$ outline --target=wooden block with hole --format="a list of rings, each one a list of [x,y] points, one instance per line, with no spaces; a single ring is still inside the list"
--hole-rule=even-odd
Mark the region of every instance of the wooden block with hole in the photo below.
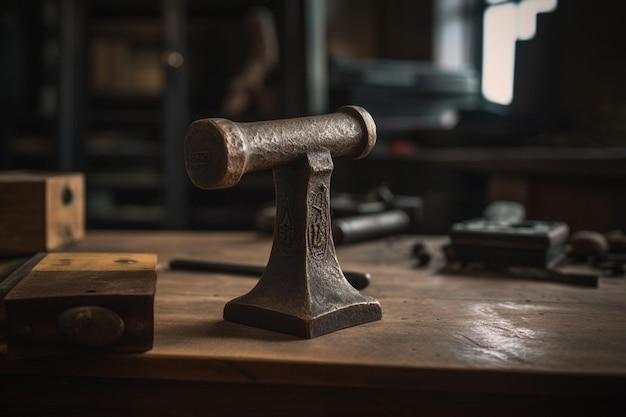
[[[83,237],[84,233],[85,204],[84,199],[84,176],[80,173],[49,173],[25,171],[0,171],[0,256],[10,256],[36,253],[60,248]]]
[[[58,253],[39,253],[31,260],[28,271],[16,271],[24,276],[6,296],[4,302],[6,316],[7,340],[8,351],[12,354],[33,354],[74,351],[140,352],[152,349],[154,315],[153,311],[156,282],[157,255],[144,253]]]

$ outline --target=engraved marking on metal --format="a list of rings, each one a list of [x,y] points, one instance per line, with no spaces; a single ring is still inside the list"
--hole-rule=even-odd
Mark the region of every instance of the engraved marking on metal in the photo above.
[[[327,188],[323,183],[316,194],[312,206],[312,212],[309,224],[309,240],[311,255],[316,259],[320,259],[324,258],[327,252],[328,242],[330,237],[328,232],[330,231],[328,217],[328,197]]]
[[[291,218],[291,206],[288,198],[287,197],[282,217],[277,227],[278,238],[277,240],[280,252],[285,256],[291,256],[295,253],[296,247],[296,228],[293,224]]]
[[[205,166],[210,164],[211,158],[211,151],[199,151],[197,152],[193,152],[186,155],[187,164],[191,166]]]

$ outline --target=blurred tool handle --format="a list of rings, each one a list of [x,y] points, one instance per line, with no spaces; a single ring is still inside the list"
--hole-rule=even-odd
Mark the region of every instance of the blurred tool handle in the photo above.
[[[188,270],[195,271],[218,272],[245,275],[260,277],[264,273],[264,268],[260,266],[238,264],[222,263],[183,259],[174,259],[169,263],[170,269],[177,270]],[[354,288],[359,290],[365,288],[369,285],[371,278],[370,274],[361,272],[342,271],[347,280]]]

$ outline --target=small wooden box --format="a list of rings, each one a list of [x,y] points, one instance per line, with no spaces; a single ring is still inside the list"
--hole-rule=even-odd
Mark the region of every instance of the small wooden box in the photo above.
[[[5,297],[5,302],[8,352],[14,354],[50,353],[81,350],[115,352],[141,352],[152,348],[154,321],[154,297],[156,289],[156,255],[143,253],[59,253],[37,254],[31,263],[32,267]]]
[[[0,173],[0,256],[30,254],[59,248],[84,236],[85,207],[84,198],[84,176],[80,173],[48,173],[21,171],[8,171]]]

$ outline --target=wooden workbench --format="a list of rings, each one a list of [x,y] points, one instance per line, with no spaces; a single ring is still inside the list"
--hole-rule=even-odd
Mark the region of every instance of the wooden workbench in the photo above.
[[[0,353],[0,415],[132,416],[243,415],[293,416],[404,415],[624,415],[626,405],[626,278],[602,278],[598,289],[499,277],[440,274],[441,259],[424,268],[416,268],[410,255],[412,246],[420,237],[399,237],[338,248],[338,257],[344,270],[368,271],[373,282],[363,291],[381,301],[384,319],[309,340],[223,321],[222,312],[225,302],[248,291],[256,282],[252,277],[168,270],[168,260],[178,257],[265,265],[271,246],[271,238],[250,232],[90,232],[72,251],[133,252],[157,252],[159,267],[155,308],[155,348],[143,354],[81,354],[28,357],[7,356],[4,344]],[[442,239],[428,238],[427,243],[435,251]]]

